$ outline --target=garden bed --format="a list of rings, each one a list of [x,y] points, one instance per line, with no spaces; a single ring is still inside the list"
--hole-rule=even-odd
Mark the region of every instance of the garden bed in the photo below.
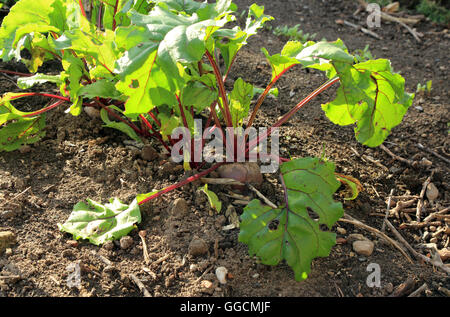
[[[306,281],[296,282],[291,268],[284,264],[274,267],[265,266],[249,255],[247,246],[238,242],[239,229],[223,230],[230,222],[229,214],[242,214],[244,206],[232,199],[231,187],[215,185],[210,186],[223,203],[222,213],[213,212],[204,193],[198,191],[199,183],[189,184],[142,206],[143,220],[130,234],[133,243],[126,247],[117,243],[95,246],[85,241],[73,242],[71,235],[60,232],[57,225],[67,219],[74,205],[87,197],[104,203],[110,197],[117,197],[129,204],[137,194],[163,188],[186,177],[183,167],[172,163],[156,142],[151,144],[159,154],[149,158],[123,134],[101,126],[102,122],[83,113],[78,118],[65,114],[62,108],[48,113],[47,134],[41,141],[18,151],[0,154],[0,231],[12,231],[16,238],[10,253],[0,255],[0,274],[12,274],[18,278],[0,281],[0,296],[143,296],[129,275],[138,276],[152,296],[385,296],[409,278],[413,278],[417,288],[426,282],[429,291],[421,295],[442,296],[442,287],[450,289],[450,278],[440,270],[414,259],[411,264],[400,252],[385,241],[360,228],[340,221],[332,230],[337,233],[339,243],[333,247],[329,257],[314,259],[311,273]],[[378,57],[391,59],[394,69],[405,77],[408,92],[415,92],[417,85],[432,79],[432,94],[417,96],[401,124],[392,131],[385,144],[392,152],[406,159],[431,161],[431,165],[414,167],[394,159],[380,148],[371,149],[356,142],[352,127],[336,127],[325,117],[319,105],[333,97],[334,89],[324,93],[299,112],[281,131],[281,156],[288,157],[326,156],[337,165],[337,172],[356,177],[365,187],[356,200],[343,202],[346,213],[372,227],[380,230],[391,188],[395,196],[420,194],[424,181],[434,172],[431,180],[440,193],[433,202],[426,201],[424,216],[449,206],[449,166],[445,161],[416,147],[420,143],[445,157],[450,152],[448,130],[449,115],[448,68],[449,33],[442,27],[423,22],[415,27],[424,35],[420,44],[398,24],[385,22],[375,31],[385,39],[381,41],[346,26],[334,23],[339,18],[357,23],[365,20],[366,14],[360,13],[356,20],[352,15],[358,7],[354,1],[258,1],[275,20],[270,25],[294,25],[300,23],[303,31],[328,40],[343,39],[350,51],[364,48],[369,43],[372,54]],[[324,81],[324,76],[318,72],[295,68],[277,83],[281,97],[266,99],[255,122],[256,126],[268,126]],[[263,45],[273,55],[285,42],[266,29],[250,39],[249,44],[241,51],[227,83],[240,77],[254,85],[263,86],[271,79],[270,67],[260,49]],[[391,216],[390,221],[416,250],[426,255],[417,245],[431,242],[423,239],[425,229],[403,227],[408,218]],[[360,233],[376,244],[371,256],[357,255],[348,239],[351,233]],[[283,197],[274,175],[266,174],[260,191],[273,203],[282,203]],[[68,266],[73,262],[81,264],[82,281],[80,289],[69,287],[66,282],[69,273]],[[366,282],[369,263],[379,264],[381,271],[381,287],[369,287]],[[226,285],[220,285],[214,273],[218,266],[225,266],[230,274]],[[188,247],[193,240],[206,242],[205,254],[194,256]],[[0,76],[0,92],[20,91],[6,76]],[[145,265],[139,230],[144,230],[151,264]],[[26,71],[23,66],[10,62],[0,64],[0,69]],[[30,111],[43,106],[32,104],[42,102],[38,97],[26,100]],[[186,213],[172,203],[181,198],[187,202]],[[448,247],[448,237],[438,235],[438,248]],[[253,1],[236,0],[240,10],[246,9]],[[57,64],[46,64],[49,70],[58,68]],[[371,157],[377,164],[363,158]]]

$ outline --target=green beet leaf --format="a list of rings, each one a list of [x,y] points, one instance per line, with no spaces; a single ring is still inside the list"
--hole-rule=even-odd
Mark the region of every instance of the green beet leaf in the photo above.
[[[399,124],[413,101],[414,95],[405,92],[405,84],[403,76],[393,73],[389,60],[379,59],[356,64],[352,66],[336,63],[335,67],[339,75],[341,85],[338,89],[336,99],[321,106],[328,118],[336,124],[343,125],[356,124],[355,133],[357,140],[364,145],[375,147],[383,143],[393,128]]]
[[[85,97],[90,98],[97,98],[95,97],[104,98],[119,99],[121,95],[116,89],[114,83],[109,80],[105,79],[101,79],[93,83],[85,86],[79,89],[79,94]]]
[[[234,87],[230,94],[230,100],[229,105],[233,123],[234,126],[237,127],[241,124],[243,119],[247,117],[249,112],[251,100],[252,100],[254,91],[253,85],[245,82],[242,78],[238,78],[234,83]]]
[[[32,113],[28,112],[23,112],[16,109],[10,102],[11,100],[23,97],[23,94],[11,93],[6,93],[0,100],[0,151],[12,151],[21,147],[22,145],[34,143],[41,139],[45,134],[44,128],[45,126],[45,114],[38,117],[23,117]]]
[[[141,213],[136,199],[129,205],[123,204],[119,199],[115,198],[103,205],[87,198],[87,203],[81,201],[75,205],[72,212],[67,220],[64,224],[57,224],[60,230],[66,232],[71,233],[76,240],[80,239],[88,239],[92,244],[99,245],[105,243],[106,241],[118,239],[126,235],[135,228],[135,224],[141,222]]]
[[[320,225],[326,225],[329,229],[343,214],[342,204],[333,201],[333,195],[340,185],[334,174],[334,163],[325,162],[317,158],[299,158],[281,165],[282,178],[285,189],[285,204],[275,209],[263,204],[258,200],[252,200],[244,210],[240,227],[239,241],[246,243],[249,247],[249,254],[258,256],[263,264],[276,265],[284,259],[294,271],[296,280],[305,280],[309,274],[312,260],[317,257],[325,257],[329,255],[331,248],[335,243],[335,234],[324,230]],[[313,219],[314,212],[318,219]]]
[[[60,34],[65,30],[67,17],[65,5],[68,0],[20,0],[12,7],[8,15],[4,19],[0,31],[0,57],[6,61],[13,58],[20,59],[20,50],[18,53],[15,48],[19,40],[27,34],[36,34],[49,32],[53,32]]]

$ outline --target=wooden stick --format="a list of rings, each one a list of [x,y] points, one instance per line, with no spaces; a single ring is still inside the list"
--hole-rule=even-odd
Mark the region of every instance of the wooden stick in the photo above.
[[[391,223],[389,220],[385,219],[383,223],[387,224],[391,231],[396,236],[399,241],[403,243],[406,248],[411,252],[416,259],[418,259],[419,258],[417,254],[418,254],[411,246],[403,237],[395,228]]]
[[[274,204],[261,193],[253,186],[249,184],[248,185],[248,186],[251,190],[255,192],[257,196],[261,198],[267,205],[275,209],[279,208]]]
[[[153,267],[155,265],[157,265],[161,263],[170,257],[170,254],[167,254],[162,257],[158,259],[152,263]]]
[[[410,223],[404,223],[400,224],[399,228],[401,229],[410,228],[419,229],[428,226],[439,226],[443,224],[439,221],[431,222],[418,222],[414,221]]]
[[[365,162],[369,161],[370,162],[373,164],[374,164],[379,167],[385,171],[389,171],[389,170],[386,166],[382,165],[379,161],[377,161],[371,157],[370,156],[362,155],[361,155],[352,147],[349,148],[355,153],[356,157],[357,156],[363,160]]]
[[[409,33],[411,33],[415,39],[419,42],[421,42],[417,32],[410,28],[406,23],[414,24],[419,22],[420,20],[415,19],[401,18],[395,17],[388,14],[384,12],[380,12],[381,16],[382,19],[387,21],[394,22],[398,23],[407,29]],[[363,0],[356,0],[361,4],[367,12],[368,3],[367,3]]]
[[[420,222],[420,219],[423,207],[424,202],[423,201],[427,186],[430,183],[435,171],[434,169],[431,174],[426,180],[423,184],[422,191],[421,189],[419,201],[417,205],[416,216],[417,221]]]
[[[341,19],[337,20],[336,19],[336,23],[341,25],[343,24],[351,27],[357,30],[361,30],[360,31],[373,37],[380,40],[382,39],[382,37],[370,30],[361,26],[357,25],[345,20],[339,20]]]
[[[384,220],[382,225],[381,232],[384,232],[385,230],[386,221],[388,220],[388,215],[389,217],[390,211],[391,201],[394,190],[395,189],[391,189],[390,193],[388,198],[387,207]]]
[[[407,294],[414,288],[415,284],[415,282],[413,278],[412,277],[408,277],[406,281],[398,286],[391,295],[388,296],[391,297],[399,297],[403,296]]]
[[[138,232],[140,233],[138,234],[141,239],[143,246],[143,254],[144,260],[147,265],[149,265],[151,261],[148,252],[147,245],[145,239],[146,234],[145,231],[142,230]]]
[[[411,293],[411,294],[407,296],[410,297],[419,297],[420,294],[424,291],[428,289],[428,287],[426,283],[425,283],[415,291]]]
[[[342,218],[337,221],[349,223],[361,228],[362,228],[374,233],[382,238],[391,244],[401,252],[410,263],[413,263],[412,259],[409,257],[407,253],[403,250],[398,243],[379,230],[371,227],[365,224],[358,220],[357,220],[346,214],[344,214],[344,217],[349,218],[349,219]]]
[[[412,199],[410,200],[405,202],[401,201],[398,201],[395,207],[391,210],[391,214],[394,214],[397,218],[398,219],[400,218],[399,213],[401,211],[407,207],[409,207],[413,205],[416,201],[416,199]]]
[[[389,155],[396,160],[397,160],[406,164],[410,166],[412,166],[414,161],[406,159],[399,156],[390,151],[387,147],[382,144],[379,147]]]
[[[447,213],[450,209],[450,207],[448,207],[434,213],[432,213],[426,217],[423,221],[425,222],[429,222],[435,218],[437,218],[438,215],[443,215]],[[450,218],[450,215],[449,216]]]
[[[137,277],[137,276],[131,273],[129,275],[130,277],[138,287],[141,292],[143,293],[144,297],[152,297],[150,293],[148,291],[143,283]]]
[[[15,195],[14,197],[7,200],[1,203],[0,205],[2,205],[2,206],[6,204],[15,200],[20,197],[24,194],[29,190],[31,189],[31,186],[27,188],[21,192]]]
[[[442,160],[448,164],[450,164],[450,160],[441,155],[434,151],[424,146],[420,143],[418,143],[417,146],[420,149],[429,153],[430,153],[435,156]]]
[[[448,297],[450,297],[450,290],[444,287],[440,286],[438,287],[438,291],[439,291]]]

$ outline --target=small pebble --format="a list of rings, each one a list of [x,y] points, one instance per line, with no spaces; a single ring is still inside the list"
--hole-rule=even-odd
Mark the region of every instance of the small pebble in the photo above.
[[[183,216],[189,213],[189,206],[185,199],[183,198],[176,198],[170,206],[170,214],[174,215],[175,217],[182,216]]]
[[[394,289],[394,288],[393,284],[389,282],[389,283],[386,284],[385,289],[388,294],[392,293]]]
[[[194,272],[198,270],[198,265],[196,264],[191,264],[189,268],[190,273],[191,272]]]
[[[133,239],[129,236],[125,236],[120,239],[120,245],[121,249],[125,249],[123,250],[130,248],[133,244]]]
[[[370,240],[361,234],[350,234],[347,238],[347,242],[349,243],[353,243],[355,241],[370,241]]]
[[[222,266],[217,268],[215,273],[217,278],[221,284],[225,284],[227,283],[226,279],[228,271],[225,267]]]
[[[428,200],[433,201],[439,196],[439,192],[437,188],[433,183],[429,183],[426,190],[426,193]]]
[[[211,281],[207,280],[203,280],[201,283],[202,291],[208,294],[212,294],[214,291],[214,285]]]
[[[259,278],[260,274],[259,276],[259,273],[256,273],[252,275],[252,278],[256,278],[254,279]]]
[[[348,232],[343,228],[341,227],[337,227],[336,229],[339,234],[344,235]]]
[[[6,248],[5,252],[5,256],[8,257],[12,255],[12,253],[13,253],[11,248]]]
[[[77,247],[79,245],[78,241],[74,240],[70,240],[66,241],[66,244],[71,247]]]
[[[374,243],[370,241],[356,241],[354,242],[353,243],[353,250],[360,255],[369,256],[373,253],[374,247]]]

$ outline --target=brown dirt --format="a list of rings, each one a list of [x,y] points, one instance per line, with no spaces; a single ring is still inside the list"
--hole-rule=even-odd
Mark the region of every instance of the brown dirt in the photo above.
[[[20,274],[20,279],[0,280],[0,296],[141,296],[140,291],[128,276],[131,272],[139,277],[153,296],[385,296],[409,277],[414,277],[417,287],[426,282],[429,288],[428,296],[443,296],[438,290],[439,286],[450,288],[450,278],[430,265],[421,263],[410,264],[398,251],[368,232],[344,223],[338,225],[347,232],[337,236],[344,239],[351,233],[361,233],[376,243],[372,256],[364,257],[354,254],[350,244],[337,244],[328,257],[314,260],[309,278],[303,282],[295,282],[291,268],[284,264],[274,267],[259,264],[255,258],[249,257],[247,247],[237,241],[238,230],[222,231],[222,226],[230,222],[221,214],[212,213],[203,194],[196,191],[198,184],[184,186],[143,207],[143,220],[138,229],[147,231],[147,243],[150,257],[153,262],[167,255],[165,261],[147,266],[152,274],[143,271],[142,245],[136,229],[130,233],[134,243],[130,249],[122,250],[116,242],[110,250],[80,241],[77,247],[69,246],[70,235],[59,232],[56,224],[64,222],[77,202],[89,198],[104,202],[112,196],[130,203],[136,194],[162,188],[185,177],[183,170],[165,161],[166,157],[149,162],[142,160],[138,148],[124,144],[126,137],[117,132],[102,128],[99,120],[92,120],[84,113],[78,117],[67,115],[60,109],[48,114],[48,134],[27,153],[0,153],[0,211],[14,210],[13,217],[0,220],[0,230],[12,230],[18,238],[10,256],[0,255],[0,274]],[[391,59],[394,69],[401,72],[406,79],[408,91],[414,92],[418,83],[433,79],[432,96],[418,96],[401,125],[394,129],[386,144],[393,152],[405,158],[419,160],[425,158],[433,163],[429,168],[413,168],[394,160],[379,148],[370,149],[355,142],[352,127],[336,127],[328,121],[320,109],[320,104],[333,97],[334,91],[329,91],[307,106],[287,124],[282,133],[282,156],[318,156],[324,152],[337,166],[337,171],[358,178],[365,188],[356,201],[343,202],[347,213],[373,227],[381,228],[382,218],[373,213],[384,214],[386,207],[385,201],[393,187],[396,195],[406,194],[418,195],[426,178],[435,170],[433,181],[441,194],[433,204],[427,202],[425,213],[448,206],[450,201],[448,165],[436,157],[416,148],[417,141],[445,156],[449,151],[448,123],[449,119],[448,65],[449,35],[441,32],[444,28],[423,22],[416,28],[425,35],[420,45],[398,25],[385,23],[375,31],[386,40],[380,41],[346,27],[335,24],[335,19],[345,19],[356,23],[364,21],[366,15],[360,14],[356,20],[352,15],[356,8],[354,1],[319,1],[315,0],[269,1],[257,1],[265,6],[267,14],[275,16],[272,26],[301,24],[301,29],[308,33],[316,33],[316,39],[334,40],[341,37],[350,50],[363,49],[367,43],[375,56]],[[325,80],[322,75],[313,71],[296,69],[290,71],[277,85],[280,89],[280,99],[268,99],[256,121],[258,125],[268,125]],[[272,53],[279,50],[284,42],[265,29],[242,50],[230,76],[234,79],[239,77],[263,87],[270,78],[270,68],[259,48],[264,46]],[[82,263],[82,286],[80,290],[67,287],[68,265],[74,262]],[[281,193],[273,175],[265,175],[266,181],[261,190],[273,202],[282,202]],[[381,268],[381,288],[369,288],[366,284],[368,263],[378,263]],[[189,244],[196,237],[203,239],[209,247],[207,254],[196,257],[188,255]],[[225,287],[220,287],[213,273],[217,266],[226,266],[233,277]],[[418,229],[399,230],[413,247],[425,242],[421,238],[424,232]],[[185,198],[189,207],[189,213],[181,216],[170,212],[170,204],[177,198]],[[350,147],[377,160],[390,170],[384,170],[355,156]],[[219,196],[225,209],[234,201],[226,195],[228,188],[210,186]],[[18,89],[8,80],[0,75],[1,93]],[[96,254],[102,255],[114,263],[115,270],[110,271]],[[208,293],[201,286],[202,279],[214,282],[212,292]],[[42,99],[27,100],[30,109],[42,105]],[[253,1],[237,0],[239,10],[245,9]],[[25,70],[13,63],[3,64],[2,69]],[[441,235],[437,245],[441,249],[450,239]],[[14,204],[2,204],[28,188],[26,192],[13,200]],[[392,217],[395,227],[408,220]],[[242,213],[242,205],[235,205],[237,213]]]

